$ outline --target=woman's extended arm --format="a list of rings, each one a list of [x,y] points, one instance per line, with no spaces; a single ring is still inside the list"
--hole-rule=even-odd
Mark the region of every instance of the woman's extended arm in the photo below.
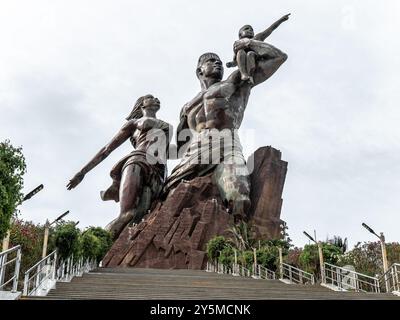
[[[130,137],[133,131],[137,127],[136,120],[131,120],[126,123],[112,139],[110,142],[101,149],[69,182],[67,185],[67,189],[70,190],[76,187],[83,179],[86,173],[87,173],[91,170],[106,158],[108,157],[108,155],[118,147]]]

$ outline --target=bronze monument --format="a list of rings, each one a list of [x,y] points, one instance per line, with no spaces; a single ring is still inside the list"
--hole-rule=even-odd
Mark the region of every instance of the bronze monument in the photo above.
[[[285,15],[266,30],[255,36],[250,26],[243,27],[240,32],[240,39],[234,42],[234,61],[228,66],[238,65],[239,69],[234,71],[227,79],[223,80],[223,64],[216,53],[206,53],[200,56],[197,63],[196,74],[201,86],[200,92],[182,108],[176,135],[178,156],[182,160],[173,170],[170,176],[165,179],[166,169],[165,161],[170,137],[170,125],[154,117],[160,102],[149,95],[139,99],[126,124],[107,146],[102,149],[68,184],[68,189],[74,188],[92,168],[102,161],[112,151],[130,137],[136,150],[117,163],[110,173],[114,184],[106,191],[101,193],[103,200],[120,200],[121,206],[120,215],[107,227],[114,232],[116,240],[103,260],[103,266],[151,267],[162,268],[203,268],[206,262],[205,245],[209,239],[216,235],[225,234],[228,228],[239,220],[244,219],[254,226],[257,238],[280,238],[280,216],[283,187],[288,164],[281,160],[281,152],[270,147],[261,147],[246,161],[243,155],[242,148],[237,131],[240,127],[252,88],[264,82],[287,60],[287,54],[263,40],[284,21],[288,20],[289,15]],[[149,129],[157,129],[166,135],[165,143],[158,145],[149,133]],[[155,145],[164,155],[148,153]]]

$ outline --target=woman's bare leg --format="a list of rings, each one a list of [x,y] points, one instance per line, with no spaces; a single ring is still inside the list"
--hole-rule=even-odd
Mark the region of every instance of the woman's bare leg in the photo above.
[[[143,181],[142,174],[142,170],[140,166],[134,164],[130,165],[123,169],[121,180],[119,193],[120,203],[120,215],[107,226],[106,229],[113,233],[113,237],[117,238],[127,224],[135,218],[136,210],[137,206],[138,206],[143,189],[142,185]]]

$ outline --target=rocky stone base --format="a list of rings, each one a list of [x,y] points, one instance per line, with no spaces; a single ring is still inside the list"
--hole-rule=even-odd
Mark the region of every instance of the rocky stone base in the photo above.
[[[212,174],[189,181],[182,181],[175,189],[171,191],[163,202],[159,202],[151,212],[145,216],[144,221],[134,226],[127,226],[121,234],[103,260],[103,267],[134,267],[167,268],[202,269],[206,265],[206,243],[216,235],[222,235],[229,236],[227,231],[233,224],[233,216],[227,212],[219,195],[219,191],[212,181]],[[280,236],[280,213],[282,201],[281,197],[287,168],[287,163],[281,160],[279,151],[270,147],[264,147],[257,150],[247,162],[255,164],[251,176],[252,185],[251,194],[252,207],[248,215],[249,223],[253,225],[257,238],[275,238]]]

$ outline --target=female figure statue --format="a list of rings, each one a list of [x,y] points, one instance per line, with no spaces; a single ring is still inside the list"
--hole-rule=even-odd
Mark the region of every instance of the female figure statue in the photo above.
[[[151,95],[146,95],[137,100],[131,112],[127,118],[127,122],[112,139],[109,143],[100,150],[69,182],[67,186],[68,190],[75,188],[83,179],[85,175],[102,161],[114,150],[129,138],[135,150],[120,160],[112,169],[110,173],[113,183],[107,190],[100,193],[102,200],[113,200],[120,203],[120,213],[118,217],[106,226],[116,239],[126,225],[130,222],[140,222],[142,218],[150,208],[152,203],[160,195],[167,172],[166,163],[166,155],[170,140],[170,133],[172,133],[172,126],[156,117],[156,113],[160,107],[160,101]]]

